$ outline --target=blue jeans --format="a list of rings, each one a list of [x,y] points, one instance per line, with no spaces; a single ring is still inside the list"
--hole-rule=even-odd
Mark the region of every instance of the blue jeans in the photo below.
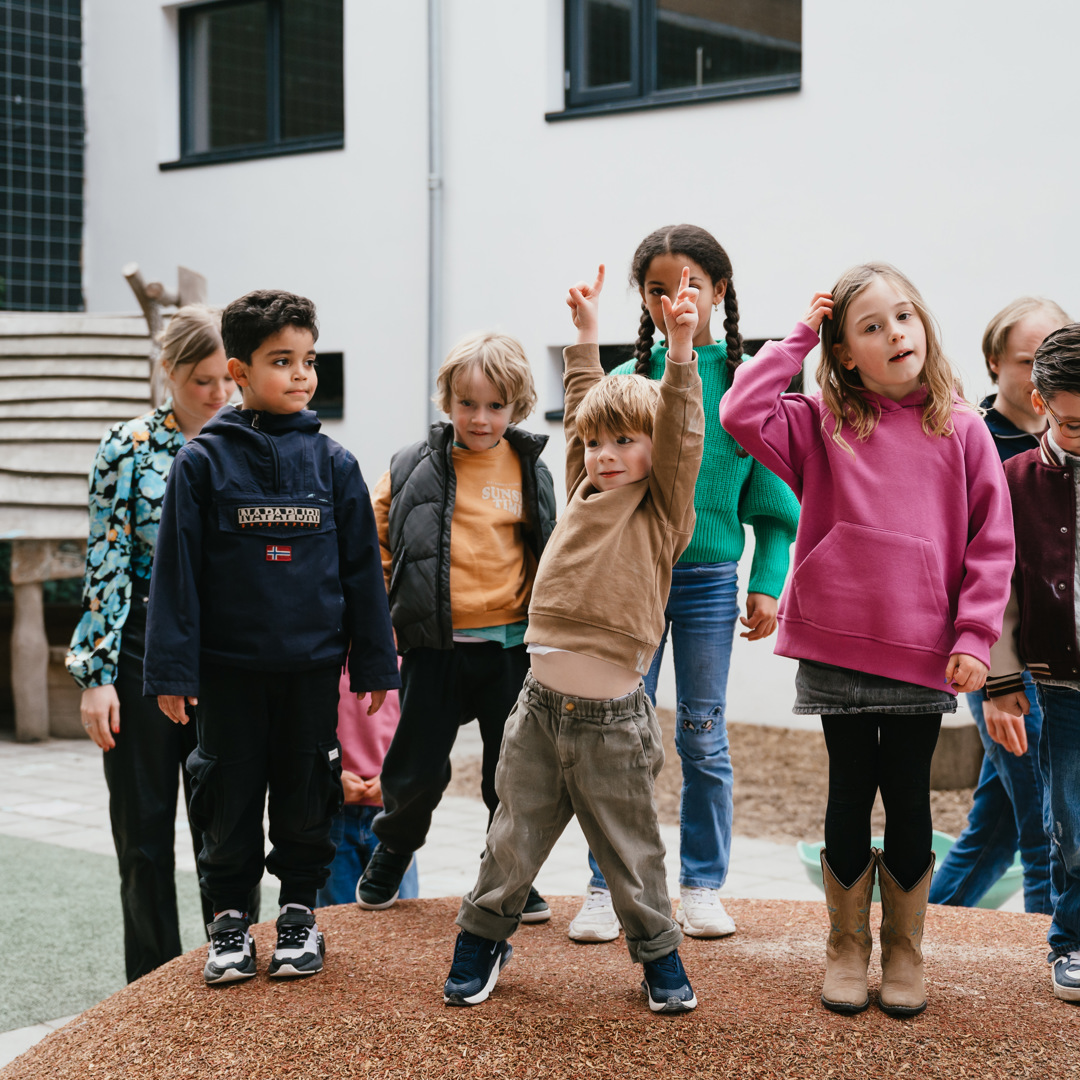
[[[336,846],[336,853],[329,869],[329,876],[325,884],[318,892],[317,904],[321,907],[354,902],[357,883],[377,843],[377,839],[371,829],[371,823],[382,807],[356,804],[345,804],[341,812],[332,819],[330,839]],[[419,894],[417,862],[415,856],[403,878],[399,892],[399,898],[416,898]]]
[[[967,694],[967,700],[986,752],[967,825],[934,876],[929,896],[930,903],[975,907],[989,889],[1013,863],[1018,848],[1024,870],[1024,905],[1028,913],[1051,914],[1050,852],[1043,814],[1043,783],[1038,762],[1043,719],[1033,680],[1024,672],[1025,688],[1031,707],[1025,722],[1029,751],[1019,758],[989,738],[983,714],[984,692]]]
[[[737,593],[737,562],[710,564],[675,564],[667,607],[665,631],[645,680],[645,689],[654,703],[661,662],[669,631],[674,649],[677,701],[675,740],[683,775],[680,814],[680,885],[720,889],[726,880],[730,858],[733,809],[732,772],[725,714],[727,685],[733,637],[739,611]],[[593,886],[607,887],[590,852]]]
[[[1043,728],[1040,746],[1040,765],[1048,799],[1050,842],[1052,920],[1047,939],[1051,949],[1061,954],[1080,948],[1080,692],[1067,687],[1039,685],[1038,694],[1043,713]]]

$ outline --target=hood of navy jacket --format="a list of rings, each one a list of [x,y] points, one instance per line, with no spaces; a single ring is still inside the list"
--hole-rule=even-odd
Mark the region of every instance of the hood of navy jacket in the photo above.
[[[178,452],[166,490],[151,585],[145,669],[146,693],[197,695],[199,657],[246,669],[294,671],[342,662],[351,642],[350,675],[354,690],[386,689],[400,686],[373,512],[367,489],[354,456],[320,432],[317,414],[308,410],[288,416],[226,407]]]

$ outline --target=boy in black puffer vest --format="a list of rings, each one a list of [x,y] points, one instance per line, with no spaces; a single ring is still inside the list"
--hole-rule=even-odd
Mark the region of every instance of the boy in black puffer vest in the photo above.
[[[432,815],[451,777],[450,754],[459,726],[476,718],[483,738],[482,796],[492,816],[498,804],[494,780],[504,726],[530,669],[524,641],[532,584],[539,558],[556,521],[552,476],[539,457],[547,439],[512,426],[529,415],[536,399],[530,367],[521,344],[507,335],[484,333],[464,339],[451,352],[438,373],[435,401],[452,422],[433,425],[426,440],[400,450],[375,489],[374,502],[393,623],[402,662],[401,719],[384,762],[381,778],[385,809],[372,823],[379,842],[357,886],[357,903],[368,910],[391,907],[413,854],[425,841]],[[547,904],[532,890],[524,921],[541,922],[551,917]]]
[[[258,290],[231,303],[223,312],[222,333],[230,373],[243,392],[243,409],[223,408],[176,457],[165,492],[149,606],[143,689],[175,723],[188,723],[186,708],[195,708],[197,746],[187,761],[194,783],[189,813],[204,835],[198,859],[201,886],[214,904],[205,982],[218,985],[254,976],[257,962],[244,901],[262,878],[264,864],[263,809],[269,787],[269,834],[273,847],[264,865],[281,880],[277,945],[268,973],[272,976],[308,976],[322,971],[324,944],[312,911],[334,855],[330,821],[342,804],[341,748],[336,736],[340,673],[347,654],[352,692],[371,695],[369,714],[378,710],[388,690],[400,686],[371,503],[355,457],[319,431],[319,420],[307,405],[315,390],[315,309],[310,300],[282,292]]]

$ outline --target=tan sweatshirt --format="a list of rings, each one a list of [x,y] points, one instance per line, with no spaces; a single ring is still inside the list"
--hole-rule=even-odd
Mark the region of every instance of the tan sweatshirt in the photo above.
[[[695,359],[687,364],[667,363],[660,385],[660,398],[654,423],[652,469],[647,479],[602,493],[589,482],[584,465],[584,445],[576,430],[576,411],[587,391],[604,377],[597,345],[579,345],[564,349],[565,431],[567,446],[567,505],[541,558],[532,592],[526,641],[578,653],[646,674],[661,638],[673,564],[691,541],[695,520],[693,494],[703,450],[704,424],[701,383]]]

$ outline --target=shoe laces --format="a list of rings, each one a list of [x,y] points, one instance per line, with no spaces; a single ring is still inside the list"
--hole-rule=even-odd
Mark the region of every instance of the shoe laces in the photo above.
[[[302,924],[285,924],[279,928],[277,938],[278,948],[299,948],[305,945],[311,928]]]
[[[244,950],[245,932],[237,928],[230,928],[217,931],[211,935],[211,942],[216,953],[226,953]]]
[[[712,908],[722,908],[722,904],[719,898],[718,890],[705,887],[682,887],[680,891],[682,901]]]
[[[649,962],[649,966],[654,972],[679,978],[684,978],[684,973],[677,950],[673,950],[672,952],[654,961]]]
[[[582,911],[587,912],[608,908],[612,906],[610,891],[606,889],[591,886],[588,888]]]

